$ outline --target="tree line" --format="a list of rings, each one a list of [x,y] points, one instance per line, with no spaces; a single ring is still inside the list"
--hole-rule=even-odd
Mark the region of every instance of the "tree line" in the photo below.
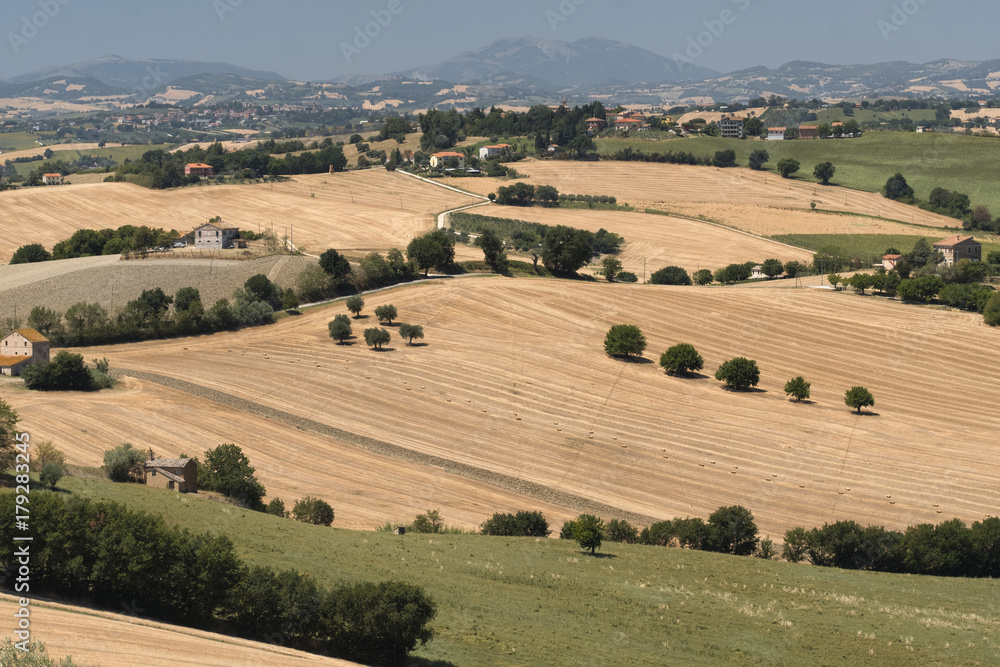
[[[261,273],[249,279],[233,292],[233,303],[224,297],[206,309],[202,303],[199,290],[192,287],[181,287],[174,296],[169,296],[160,288],[145,290],[137,298],[130,301],[115,315],[111,315],[98,303],[81,302],[71,306],[62,314],[43,306],[33,307],[27,319],[27,325],[37,330],[59,346],[89,346],[193,335],[272,323],[276,309],[298,306],[294,292],[282,289]]]
[[[781,556],[791,562],[807,561],[815,565],[848,569],[939,576],[994,578],[1000,577],[1000,519],[992,517],[968,526],[958,518],[937,525],[923,524],[908,527],[905,531],[892,531],[880,526],[863,526],[854,521],[840,521],[809,530],[799,527],[786,532]]]
[[[401,581],[342,583],[329,588],[317,584],[312,577],[292,570],[282,571],[243,563],[228,536],[194,532],[168,525],[162,517],[128,509],[124,505],[41,491],[32,492],[32,552],[31,593],[53,595],[71,602],[93,604],[109,610],[135,609],[135,613],[157,620],[232,634],[365,663],[394,664],[402,662],[410,651],[434,637],[428,623],[436,616],[437,605],[420,587]],[[16,567],[15,527],[12,521],[0,526],[0,561],[7,572]],[[15,493],[0,493],[0,510],[14,516]]]

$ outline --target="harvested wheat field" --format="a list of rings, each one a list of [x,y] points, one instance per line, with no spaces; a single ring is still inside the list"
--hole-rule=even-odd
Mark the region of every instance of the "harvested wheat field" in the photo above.
[[[145,380],[127,378],[114,390],[91,395],[62,395],[21,391],[13,394],[0,383],[0,396],[17,407],[24,428],[29,429],[35,441],[51,440],[66,454],[68,464],[99,467],[105,450],[124,441],[144,451],[151,448],[158,457],[198,456],[222,443],[237,443],[251,460],[270,498],[281,497],[290,509],[297,499],[310,496],[326,499],[336,509],[336,527],[370,531],[387,521],[403,526],[428,509],[439,509],[450,525],[477,526],[496,511],[514,512],[526,508],[537,509],[556,520],[572,517],[565,508],[419,463],[419,456],[406,461],[368,451],[349,442],[287,424],[254,411],[244,411],[208,400],[196,400],[191,394]],[[318,413],[299,411],[300,416],[326,421],[326,415],[340,411],[338,396],[330,394],[323,397],[327,405]],[[254,381],[262,389],[254,401],[271,405],[271,396],[283,390]],[[305,375],[305,359],[283,361]],[[313,372],[335,373],[335,368],[309,365]],[[263,354],[246,350],[246,360]],[[164,491],[167,502],[178,496]],[[178,352],[186,358],[189,351]]]
[[[330,247],[353,254],[405,246],[413,237],[433,229],[437,213],[480,200],[399,174],[378,171],[364,171],[347,173],[298,176],[284,183],[241,185],[207,185],[163,191],[146,189],[126,183],[106,183],[20,189],[0,194],[5,234],[0,241],[0,257],[9,258],[20,244],[41,243],[48,249],[80,228],[116,228],[125,224],[154,226],[186,232],[215,216],[254,232],[272,228],[279,238],[288,232],[297,247],[320,251]]]
[[[527,181],[535,185],[549,184],[566,194],[617,196],[619,204],[627,203],[639,208],[667,208],[676,203],[746,204],[775,208],[810,209],[813,201],[819,209],[848,212],[937,227],[955,226],[955,220],[913,207],[888,200],[877,194],[782,179],[772,174],[739,168],[725,169],[695,166],[604,161],[600,162],[577,162],[528,160],[514,164],[517,171],[529,177]],[[497,187],[515,182],[496,179],[462,179],[462,187],[483,194],[495,191]],[[781,232],[760,229],[756,232],[768,235]]]
[[[623,236],[627,242],[617,258],[622,262],[625,271],[630,271],[641,277],[645,266],[647,276],[654,271],[669,265],[681,266],[690,273],[705,268],[714,270],[732,263],[761,262],[769,258],[776,258],[784,262],[794,260],[809,264],[814,256],[812,252],[754,236],[721,226],[702,223],[675,217],[624,212],[550,208],[513,209],[509,207],[490,206],[473,210],[469,213],[493,216],[508,216],[527,221],[555,225],[565,225],[595,232],[602,228]],[[482,253],[477,247],[478,259],[482,259]]]
[[[261,272],[284,287],[293,287],[300,272],[307,266],[315,264],[316,259],[299,256],[272,256],[243,261],[177,258],[171,259],[120,260],[120,255],[114,255],[15,265],[0,265],[0,317],[13,317],[16,312],[23,320],[34,306],[43,306],[61,313],[71,306],[82,301],[100,303],[110,314],[120,311],[129,301],[138,297],[143,290],[161,288],[172,297],[180,287],[191,286],[199,289],[203,303],[209,307],[221,298],[230,298],[234,289],[243,285],[248,278]]]
[[[74,664],[86,667],[97,665],[104,667],[162,666],[221,667],[254,667],[265,665],[276,667],[345,666],[357,664],[268,644],[260,643],[179,626],[165,624],[129,616],[50,602],[31,600],[32,641],[44,643],[49,656],[57,659],[72,656]],[[3,594],[0,598],[0,614],[10,619],[18,608],[15,596]]]
[[[88,358],[108,356],[113,367],[161,373],[412,450],[524,480],[650,517],[705,516],[721,505],[740,504],[752,509],[763,532],[779,538],[790,527],[847,519],[896,527],[957,517],[972,522],[998,510],[1000,487],[993,474],[1000,459],[994,444],[1000,420],[995,410],[1000,361],[986,352],[995,346],[996,331],[983,325],[980,316],[819,290],[680,288],[517,279],[487,278],[415,285],[368,298],[367,313],[382,302],[397,305],[400,321],[423,324],[427,346],[409,347],[394,338],[389,352],[370,352],[362,344],[341,348],[330,341],[325,326],[343,306],[323,307],[269,327],[203,338],[84,350]],[[609,326],[620,323],[638,323],[650,340],[645,363],[626,363],[605,357],[601,344]],[[727,393],[710,376],[722,361],[741,354],[757,360],[763,375],[757,392]],[[705,358],[705,377],[686,379],[665,376],[655,362],[660,352],[676,342],[693,342]],[[843,403],[844,390],[860,383],[876,396],[875,414],[854,415]],[[99,406],[113,394],[60,398],[69,414],[84,411],[95,420],[111,410]],[[784,382],[799,373],[812,383],[814,404],[791,404],[783,394]],[[43,409],[32,416],[35,430],[56,418]],[[37,400],[11,394],[15,410]],[[424,504],[434,507],[439,499],[431,492]],[[372,320],[355,321],[356,334]]]

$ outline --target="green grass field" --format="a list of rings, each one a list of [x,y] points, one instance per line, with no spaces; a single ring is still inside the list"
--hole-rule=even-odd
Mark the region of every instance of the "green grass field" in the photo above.
[[[837,254],[847,257],[856,257],[864,259],[867,265],[881,260],[887,249],[894,248],[903,253],[911,252],[915,244],[920,237],[911,235],[861,234],[788,234],[771,237],[781,242],[815,251],[829,252],[838,249]],[[985,242],[983,246],[984,259],[990,252],[1000,251],[1000,244]],[[943,238],[944,233],[936,237],[931,236],[923,237],[931,244]]]
[[[63,151],[56,151],[52,160],[62,160],[68,162],[74,162],[84,155],[103,157],[109,157],[119,164],[123,163],[127,160],[138,161],[145,152],[153,150],[171,150],[171,145],[128,145],[123,147],[119,146],[103,149]],[[19,175],[26,176],[43,164],[44,160],[32,162],[18,163],[14,165]],[[2,156],[0,156],[0,162],[2,162]]]
[[[992,664],[1000,652],[1000,582],[862,573],[666,548],[606,544],[597,558],[583,554],[575,543],[558,539],[371,533],[311,526],[218,503],[198,496],[79,478],[64,478],[59,487],[88,498],[121,501],[136,509],[163,514],[168,522],[199,531],[216,531],[230,535],[246,562],[307,572],[327,585],[338,581],[401,579],[423,586],[440,606],[433,626],[438,636],[416,655],[428,664],[457,665],[719,665],[823,664],[827,665]]]
[[[39,137],[35,133],[19,132],[6,132],[0,134],[0,147],[4,152],[24,150],[39,147],[39,145],[36,141]],[[51,143],[44,140],[43,143]]]
[[[998,173],[997,162],[1000,157],[1000,142],[995,139],[931,133],[869,132],[859,139],[825,140],[804,140],[772,142],[704,137],[699,136],[679,140],[651,141],[641,138],[597,140],[598,151],[602,156],[630,147],[646,152],[687,151],[699,156],[712,156],[718,150],[733,149],[741,166],[746,166],[750,152],[761,147],[769,153],[770,161],[766,166],[773,171],[778,160],[787,157],[799,160],[802,167],[796,178],[815,183],[812,171],[816,164],[830,160],[837,168],[832,183],[863,191],[880,192],[888,178],[898,172],[904,175],[918,198],[926,200],[934,187],[941,187],[969,194],[973,205],[986,205],[994,215],[1000,215],[1000,191],[995,186]]]

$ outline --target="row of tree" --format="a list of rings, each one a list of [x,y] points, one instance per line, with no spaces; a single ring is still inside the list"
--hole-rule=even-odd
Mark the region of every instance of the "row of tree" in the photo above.
[[[957,518],[937,525],[923,524],[908,527],[905,531],[892,531],[880,526],[863,526],[854,521],[840,521],[809,530],[799,527],[785,533],[782,557],[792,562],[808,561],[815,565],[847,569],[941,576],[1000,578],[1000,519],[992,517],[968,526]]]
[[[401,581],[343,584],[328,588],[318,585],[312,577],[293,571],[278,572],[268,567],[250,567],[241,561],[231,540],[224,535],[200,534],[169,526],[161,516],[132,511],[120,504],[38,491],[31,494],[31,528],[32,534],[31,591],[116,610],[127,609],[151,618],[194,627],[219,629],[260,641],[269,641],[365,663],[394,664],[404,660],[408,652],[434,636],[428,624],[436,614],[436,605],[421,588]],[[5,522],[0,528],[0,562],[6,572],[17,567],[14,522]],[[0,510],[14,516],[16,493],[0,493]]]
[[[143,291],[139,297],[130,301],[113,317],[100,304],[81,302],[70,307],[62,315],[44,306],[34,307],[27,318],[27,325],[37,330],[58,345],[87,346],[193,335],[272,323],[276,309],[292,309],[298,306],[298,300],[293,290],[283,290],[264,275],[259,274],[247,280],[243,287],[234,291],[232,303],[223,298],[207,309],[202,304],[199,289],[191,287],[180,288],[172,298],[160,288]]]

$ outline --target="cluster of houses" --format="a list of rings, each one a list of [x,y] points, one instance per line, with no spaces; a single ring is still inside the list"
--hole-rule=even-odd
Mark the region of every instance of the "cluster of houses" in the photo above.
[[[797,128],[797,139],[820,139],[819,126],[811,125],[802,125]],[[789,139],[789,128],[785,127],[770,127],[768,130],[767,141],[777,141]],[[839,136],[846,138],[853,138],[861,133],[843,133]],[[830,124],[831,128],[835,129],[839,127],[843,127],[843,123],[838,121]]]

